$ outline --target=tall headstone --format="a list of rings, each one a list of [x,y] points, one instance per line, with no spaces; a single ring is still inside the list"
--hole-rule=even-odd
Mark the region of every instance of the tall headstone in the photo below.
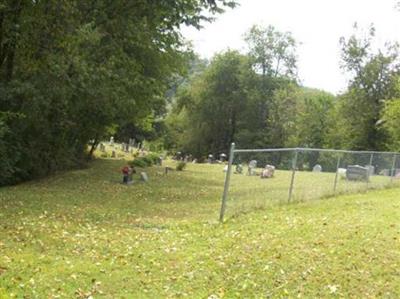
[[[220,156],[220,161],[222,162],[226,161],[227,157],[228,156],[224,153],[221,153]]]
[[[110,143],[109,141],[110,145],[112,145],[113,147],[114,143],[114,138],[112,135],[110,138]]]
[[[141,179],[142,181],[147,182],[148,182],[149,178],[148,180],[148,176],[146,172],[142,172],[140,173]]]
[[[257,161],[255,160],[251,160],[248,165],[248,175],[251,175],[249,176],[255,175],[255,170],[257,166]]]

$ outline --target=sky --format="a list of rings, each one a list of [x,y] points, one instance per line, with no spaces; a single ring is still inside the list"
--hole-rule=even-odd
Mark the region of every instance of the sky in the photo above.
[[[212,23],[204,24],[204,28],[199,31],[193,28],[183,28],[182,33],[187,39],[192,41],[195,50],[201,57],[210,59],[214,54],[230,48],[246,53],[246,46],[243,40],[243,36],[253,24],[265,26],[272,25],[279,31],[290,31],[296,40],[300,43],[297,50],[299,78],[302,85],[325,90],[337,94],[345,90],[349,77],[340,68],[340,49],[339,40],[341,36],[348,37],[354,32],[353,25],[356,21],[359,28],[367,29],[372,22],[375,26],[377,44],[382,45],[387,41],[400,42],[400,11],[395,9],[396,0],[238,0],[240,5],[233,10],[229,9]]]

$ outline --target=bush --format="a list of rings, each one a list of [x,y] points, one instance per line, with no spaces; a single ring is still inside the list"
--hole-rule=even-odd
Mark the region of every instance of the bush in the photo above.
[[[148,156],[146,156],[139,158],[139,159],[143,160],[146,165],[147,163],[147,166],[152,166],[154,164],[152,158]]]
[[[179,171],[183,171],[184,169],[185,167],[186,169],[186,162],[180,161],[176,167],[176,170]]]
[[[146,156],[146,157],[152,161],[152,164],[156,164],[155,165],[159,164],[160,160],[160,155],[159,155],[155,153],[151,153]]]
[[[131,166],[141,168],[145,168],[150,165],[148,165],[148,164],[143,157],[139,157],[141,158],[136,158],[136,159],[128,163],[131,165]]]
[[[149,167],[158,163],[159,159],[159,155],[155,154],[154,152],[143,157],[139,157],[135,158],[132,162],[128,163],[132,166],[142,168]]]

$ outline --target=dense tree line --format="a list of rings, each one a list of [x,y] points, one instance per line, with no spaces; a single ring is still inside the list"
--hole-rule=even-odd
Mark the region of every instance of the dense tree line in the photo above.
[[[163,112],[165,104],[164,95],[172,75],[183,73],[189,50],[179,31],[182,24],[199,28],[202,21],[210,21],[213,14],[221,12],[224,6],[234,6],[233,1],[219,0],[127,1],[98,0],[92,1],[58,0],[35,1],[31,0],[2,0],[0,6],[0,185],[12,183],[49,174],[55,171],[76,166],[83,162],[110,129],[132,127],[144,131],[149,122]],[[86,149],[90,140],[89,154]]]
[[[190,47],[182,37],[179,30],[182,24],[200,28],[203,21],[211,21],[213,15],[235,5],[234,1],[223,0],[127,1],[96,0],[92,1],[60,0],[35,1],[29,0],[2,0],[0,7],[0,185],[10,184],[81,165],[88,160],[98,143],[111,134],[122,140],[134,137],[140,140],[155,140],[169,150],[187,152],[198,158],[227,151],[232,141],[242,148],[289,147],[322,147],[371,150],[400,150],[400,66],[398,44],[388,42],[383,49],[376,51],[373,45],[375,32],[373,27],[363,36],[357,34],[341,39],[342,67],[351,77],[347,90],[336,96],[323,91],[307,88],[300,84],[297,75],[296,41],[289,32],[281,32],[272,26],[253,26],[244,37],[248,47],[247,53],[230,50],[218,54],[209,62],[193,56]]]
[[[360,35],[355,25],[355,35],[341,39],[342,69],[351,76],[347,90],[338,96],[319,90],[310,89],[300,85],[297,79],[296,54],[296,42],[290,33],[280,32],[271,26],[264,28],[255,26],[248,31],[245,37],[248,47],[248,53],[242,54],[236,51],[228,50],[215,56],[203,70],[180,87],[177,91],[174,102],[166,120],[167,131],[166,144],[169,149],[187,152],[199,158],[228,151],[230,142],[234,142],[241,148],[268,148],[291,147],[334,148],[362,150],[399,150],[400,132],[398,122],[400,118],[399,112],[400,70],[398,47],[395,43],[387,43],[384,49],[375,51],[373,45],[375,30],[373,25],[364,36]]]

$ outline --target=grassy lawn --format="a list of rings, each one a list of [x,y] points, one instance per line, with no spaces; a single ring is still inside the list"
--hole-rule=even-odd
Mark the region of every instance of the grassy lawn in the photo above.
[[[0,189],[0,298],[122,298],[202,298],[319,297],[400,298],[400,189],[388,189],[321,200],[304,201],[304,199],[328,195],[333,183],[332,174],[301,173],[296,177],[295,204],[273,204],[277,202],[286,202],[290,173],[281,171],[271,180],[261,180],[257,177],[233,176],[226,221],[223,225],[217,223],[224,176],[221,165],[191,165],[183,172],[172,172],[166,176],[161,167],[148,170],[150,181],[146,184],[139,182],[131,186],[120,185],[120,169],[124,162],[116,160],[98,160],[88,169],[70,172],[47,179]],[[365,188],[357,183],[350,186],[356,190]],[[248,206],[252,212],[240,215]],[[253,209],[258,206],[268,207],[265,209]],[[348,183],[340,182],[340,188]]]

